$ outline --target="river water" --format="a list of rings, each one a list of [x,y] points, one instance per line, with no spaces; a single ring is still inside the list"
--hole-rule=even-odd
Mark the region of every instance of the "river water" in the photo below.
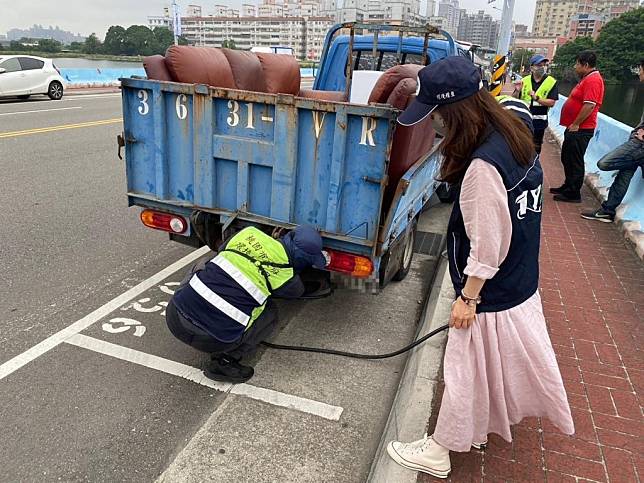
[[[91,69],[116,68],[120,69],[125,68],[142,68],[142,62],[113,61],[107,60],[94,60],[79,58],[54,58],[53,60],[55,65],[59,68],[68,68],[77,69],[86,68]]]
[[[605,90],[604,101],[599,111],[630,126],[634,126],[638,124],[641,118],[644,107],[644,83],[632,83],[628,84],[605,84]],[[568,96],[574,85],[562,83],[559,88],[560,94]]]

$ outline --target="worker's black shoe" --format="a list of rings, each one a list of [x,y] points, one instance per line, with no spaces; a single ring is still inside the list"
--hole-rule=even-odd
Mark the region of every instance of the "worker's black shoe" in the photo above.
[[[581,196],[579,195],[576,196],[572,195],[572,196],[565,193],[561,193],[554,196],[553,199],[554,201],[572,203],[581,203]]]
[[[557,187],[550,188],[549,191],[552,194],[560,194],[565,192],[567,188],[565,184],[564,185]]]
[[[241,365],[238,361],[227,355],[221,355],[212,358],[212,360],[204,372],[208,378],[218,381],[236,383],[243,383],[250,379],[254,375],[254,371],[253,367]]]

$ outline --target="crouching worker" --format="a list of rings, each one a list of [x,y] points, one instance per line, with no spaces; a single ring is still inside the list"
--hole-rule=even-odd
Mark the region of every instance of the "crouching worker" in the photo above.
[[[191,269],[170,301],[166,311],[166,319],[169,329],[176,338],[198,350],[212,354],[212,359],[205,372],[206,376],[214,380],[237,383],[246,381],[254,375],[254,368],[240,364],[241,359],[255,352],[258,345],[272,333],[277,324],[277,308],[271,299],[273,295],[283,298],[298,298],[304,293],[304,286],[298,274],[308,267],[325,268],[326,260],[322,250],[322,240],[318,232],[311,226],[300,226],[277,240],[254,227],[245,228],[223,244],[218,254],[209,260],[200,262]]]

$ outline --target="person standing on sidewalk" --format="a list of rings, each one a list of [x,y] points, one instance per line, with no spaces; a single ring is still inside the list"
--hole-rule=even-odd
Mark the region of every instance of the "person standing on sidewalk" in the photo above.
[[[401,466],[445,479],[451,471],[449,451],[466,452],[486,444],[488,433],[496,433],[511,442],[511,426],[530,416],[547,416],[564,434],[573,434],[574,428],[569,405],[553,348],[548,335],[538,288],[543,172],[534,149],[530,130],[483,89],[478,69],[464,57],[449,57],[424,67],[419,73],[420,90],[416,98],[397,120],[403,125],[412,125],[430,116],[435,130],[445,136],[440,149],[444,157],[440,178],[461,188],[448,225],[448,254],[451,279],[458,297],[452,305],[449,336],[444,358],[445,389],[434,434],[412,443],[390,442],[387,447],[388,454]]]
[[[537,154],[540,153],[543,141],[545,131],[548,126],[548,110],[555,104],[558,99],[558,88],[556,79],[547,73],[547,68],[549,60],[542,55],[537,54],[531,57],[530,61],[531,67],[531,74],[523,78],[520,83],[516,86],[513,96],[520,99],[528,104],[533,118],[534,132],[533,137]]]
[[[644,177],[644,110],[640,122],[635,128],[627,141],[601,158],[598,162],[598,168],[603,171],[618,171],[609,190],[608,197],[599,210],[581,213],[582,218],[607,222],[614,221],[616,210],[626,195],[630,182],[638,167],[642,168],[642,173]],[[644,58],[641,58],[639,68],[639,81],[644,83]]]
[[[585,172],[584,156],[597,124],[597,115],[603,101],[604,93],[604,82],[602,76],[596,68],[597,59],[594,51],[586,50],[579,53],[576,58],[575,71],[581,80],[573,89],[562,108],[560,119],[560,124],[566,127],[561,152],[561,161],[563,165],[565,174],[565,182],[559,187],[550,189],[555,201],[581,203],[581,189],[583,184]]]

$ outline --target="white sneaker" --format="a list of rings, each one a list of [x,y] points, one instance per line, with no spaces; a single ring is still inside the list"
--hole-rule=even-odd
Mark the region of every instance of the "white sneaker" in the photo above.
[[[390,442],[387,447],[387,451],[390,456],[395,462],[404,467],[413,470],[424,472],[438,478],[448,478],[451,469],[449,454],[449,450],[443,447],[433,440],[431,436],[425,436],[423,439],[409,443],[403,443],[395,441]]]

